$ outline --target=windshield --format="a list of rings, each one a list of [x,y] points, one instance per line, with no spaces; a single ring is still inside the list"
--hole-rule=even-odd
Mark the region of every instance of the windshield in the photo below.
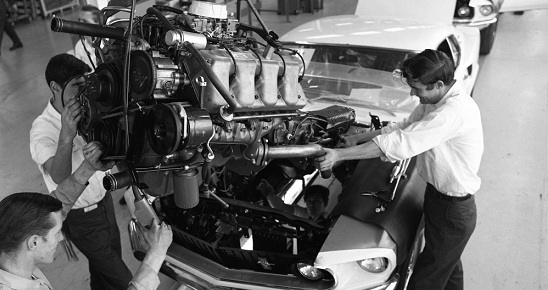
[[[313,104],[317,102],[328,102],[351,107],[357,109],[361,108],[379,110],[391,113],[395,111],[410,113],[417,103],[409,94],[410,89],[398,74],[398,69],[405,59],[415,54],[411,52],[365,47],[349,47],[321,45],[288,45],[291,49],[296,49],[302,56],[306,66],[304,80],[300,83],[308,100]]]

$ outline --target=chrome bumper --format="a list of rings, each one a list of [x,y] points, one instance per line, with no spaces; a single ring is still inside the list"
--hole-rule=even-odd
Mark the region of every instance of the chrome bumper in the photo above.
[[[453,24],[456,25],[464,25],[472,27],[476,27],[481,30],[485,28],[491,24],[497,22],[497,17],[494,17],[494,18],[487,20],[478,21],[472,22],[471,20],[467,19],[463,19],[459,20],[457,19],[453,20]]]

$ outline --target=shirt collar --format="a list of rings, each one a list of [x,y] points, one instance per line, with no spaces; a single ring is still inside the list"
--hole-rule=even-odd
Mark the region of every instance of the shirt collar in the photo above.
[[[436,108],[438,108],[444,104],[448,99],[452,97],[460,94],[461,88],[461,82],[459,81],[455,81],[452,86],[446,93],[444,96],[438,103],[432,105]]]
[[[45,110],[49,115],[55,118],[60,120],[61,119],[61,115],[55,108],[52,103],[52,99],[49,100]]]
[[[29,279],[18,276],[10,273],[1,269],[0,270],[0,285],[4,285],[12,289],[20,290],[27,289],[52,289],[52,288],[49,282],[38,268],[34,268],[33,275],[37,279]]]

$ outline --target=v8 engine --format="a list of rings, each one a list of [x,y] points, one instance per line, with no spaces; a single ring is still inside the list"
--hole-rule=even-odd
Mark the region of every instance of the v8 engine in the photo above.
[[[356,134],[371,128],[355,122],[355,111],[349,107],[333,106],[310,112],[300,81],[311,78],[306,72],[305,57],[283,45],[274,31],[268,29],[250,0],[236,0],[236,17],[228,13],[226,5],[193,0],[187,10],[159,5],[150,6],[143,16],[135,16],[135,0],[112,0],[103,10],[106,22],[98,25],[52,18],[51,30],[94,37],[93,43],[99,63],[92,72],[83,76],[85,81],[76,96],[86,109],[77,129],[87,142],[98,141],[103,145],[103,159],[117,161],[118,172],[106,175],[103,184],[109,190],[131,188],[135,198],[135,215],[139,222],[132,220],[129,225],[130,242],[136,258],[142,259],[147,248],[141,225],[149,225],[153,218],[166,221],[173,228],[173,240],[162,268],[164,274],[194,289],[382,289],[399,281],[400,273],[407,273],[411,262],[411,245],[420,250],[418,229],[420,224],[423,186],[412,162],[409,170],[400,163],[396,166],[376,160],[348,162],[334,169],[336,177],[344,183],[340,193],[333,196],[334,208],[319,222],[267,205],[269,200],[256,189],[263,178],[268,180],[276,193],[297,201],[306,187],[318,181],[313,159],[339,144],[342,134]],[[258,26],[242,23],[240,15],[244,1]],[[115,18],[119,12],[129,13],[129,18]],[[319,95],[329,97],[330,92],[318,90]],[[319,74],[314,79],[332,81]],[[372,126],[381,125],[380,120],[373,119]]]
[[[226,197],[237,198],[238,190],[243,191],[242,182],[257,174],[271,161],[282,159],[302,175],[313,170],[310,158],[324,154],[323,146],[333,146],[337,141],[338,134],[345,131],[354,120],[354,111],[343,107],[334,107],[315,112],[300,111],[306,104],[306,98],[299,83],[305,71],[303,59],[297,52],[286,49],[278,42],[277,35],[262,22],[251,3],[247,1],[251,12],[255,13],[262,27],[244,24],[227,13],[225,5],[194,0],[188,11],[165,6],[151,6],[145,15],[128,19],[108,19],[107,24],[97,25],[54,18],[51,24],[52,30],[96,37],[94,42],[100,61],[94,72],[85,76],[86,84],[81,88],[80,97],[86,108],[86,115],[79,125],[79,132],[88,141],[100,141],[104,146],[104,159],[118,160],[127,166],[127,170],[108,176],[103,183],[107,189],[116,189],[131,185],[153,196],[173,194],[178,208],[192,208],[197,205],[200,196]],[[112,11],[106,10],[104,15],[109,16]]]

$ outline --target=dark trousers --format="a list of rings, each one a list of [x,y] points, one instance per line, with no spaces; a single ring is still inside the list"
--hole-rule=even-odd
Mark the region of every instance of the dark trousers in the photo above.
[[[467,243],[475,228],[477,217],[475,199],[473,195],[465,200],[450,198],[437,191],[432,185],[428,184],[425,195],[424,205],[425,227],[425,249],[419,256],[407,289],[416,290],[463,290],[463,269],[460,257]]]
[[[129,283],[132,278],[132,274],[122,259],[122,254],[119,230],[117,225],[111,193],[107,192],[104,199],[97,204],[97,208],[86,212],[82,209],[71,210],[68,215],[63,225],[63,229],[72,241],[75,246],[86,256],[89,262],[90,280],[91,289],[95,290],[104,289],[127,289]]]
[[[15,44],[17,44],[21,43],[21,41],[18,36],[13,26],[9,20],[7,16],[7,9],[4,4],[0,4],[0,48],[2,41],[4,32],[4,30],[13,42],[15,46]],[[1,0],[2,2],[5,0]]]

